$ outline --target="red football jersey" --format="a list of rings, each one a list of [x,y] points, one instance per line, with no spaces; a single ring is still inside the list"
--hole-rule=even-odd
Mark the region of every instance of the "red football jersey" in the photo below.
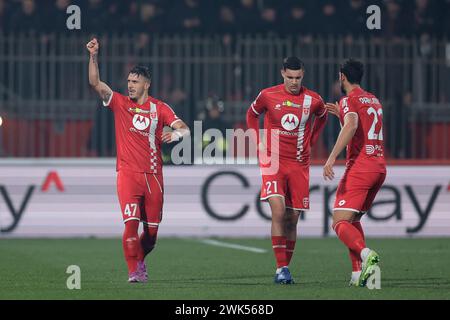
[[[318,94],[304,87],[302,87],[298,95],[290,94],[285,88],[283,84],[262,90],[250,107],[257,116],[265,112],[264,127],[266,130],[265,140],[268,152],[268,155],[274,154],[278,154],[280,158],[295,160],[307,164],[309,163],[310,153],[311,119],[313,114],[319,117],[323,117],[326,113],[323,100]],[[279,140],[279,147],[277,151],[271,145],[271,138]]]
[[[158,174],[162,174],[161,138],[164,126],[172,126],[175,122],[180,120],[173,111],[167,104],[152,97],[148,97],[147,101],[143,104],[139,105],[128,97],[114,91],[109,102],[103,104],[108,107],[114,112],[115,130],[117,150],[117,170],[126,169],[136,172],[142,172]]]
[[[374,95],[359,88],[355,88],[349,93],[347,97],[342,98],[340,102],[341,124],[346,114],[355,113],[358,115],[358,127],[353,138],[347,146],[347,168],[362,172],[386,172],[386,164],[384,156],[383,129],[383,114],[382,107],[378,99]]]

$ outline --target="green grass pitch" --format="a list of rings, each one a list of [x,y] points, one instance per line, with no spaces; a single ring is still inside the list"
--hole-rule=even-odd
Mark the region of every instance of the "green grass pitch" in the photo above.
[[[347,252],[344,246],[335,238],[319,239],[299,239],[290,269],[297,284],[289,286],[273,284],[274,260],[270,241],[262,239],[218,239],[224,242],[267,249],[267,253],[256,253],[208,245],[195,239],[160,238],[156,248],[147,258],[150,280],[147,284],[128,284],[126,268],[119,239],[0,239],[0,299],[191,299],[376,299],[450,299],[450,239],[368,239],[368,245],[379,252],[381,259],[381,290],[347,287],[351,270]],[[66,270],[69,265],[78,265],[81,269],[81,290],[67,290],[66,285],[67,276]]]

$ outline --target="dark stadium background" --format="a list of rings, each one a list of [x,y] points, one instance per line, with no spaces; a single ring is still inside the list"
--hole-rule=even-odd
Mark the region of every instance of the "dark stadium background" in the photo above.
[[[10,258],[0,260],[0,299],[95,298],[230,299],[315,299],[403,299],[448,298],[450,273],[442,267],[449,263],[450,207],[450,0],[277,0],[151,0],[143,1],[99,0],[0,0],[0,256]],[[385,152],[391,176],[377,210],[366,217],[369,241],[380,248],[383,264],[383,289],[373,293],[365,289],[350,293],[345,286],[349,270],[346,252],[330,230],[325,200],[333,197],[333,188],[325,185],[318,175],[339,133],[339,122],[331,116],[317,146],[313,150],[313,184],[315,195],[310,204],[316,210],[299,223],[299,244],[294,261],[301,284],[288,292],[271,285],[273,257],[269,250],[262,255],[212,246],[210,240],[265,249],[269,249],[267,210],[255,204],[259,178],[256,167],[173,166],[170,156],[172,146],[164,148],[167,188],[165,219],[161,225],[162,237],[151,266],[154,287],[166,293],[162,296],[148,290],[130,291],[121,277],[125,269],[119,239],[122,226],[116,201],[114,161],[115,151],[113,118],[88,85],[88,55],[85,45],[94,36],[100,41],[99,59],[101,78],[115,90],[126,93],[126,77],[130,68],[138,62],[150,66],[152,77],[151,95],[169,103],[192,129],[195,121],[203,121],[203,128],[232,129],[245,128],[245,111],[261,89],[281,82],[280,71],[282,58],[291,55],[298,55],[306,64],[305,85],[321,94],[325,101],[333,102],[340,99],[341,93],[337,82],[339,63],[349,57],[361,59],[367,68],[362,86],[380,98],[384,111]],[[80,265],[84,271],[83,289],[77,293],[66,289],[66,267],[72,264]],[[381,7],[381,30],[369,30],[366,25],[369,5]],[[66,25],[69,5],[78,5],[81,13],[81,29],[69,30]],[[235,171],[210,190],[204,188],[206,179],[217,173]],[[208,284],[197,277],[197,270],[207,263],[211,266],[204,273]],[[248,203],[245,217],[236,217],[235,212]],[[248,181],[249,189],[241,189],[242,185],[239,175]],[[183,260],[183,265],[173,264],[173,255]],[[212,214],[204,202],[208,191]],[[221,144],[226,152],[230,147],[230,140]],[[23,257],[34,267],[25,269]],[[208,141],[204,136],[199,142],[203,148]]]

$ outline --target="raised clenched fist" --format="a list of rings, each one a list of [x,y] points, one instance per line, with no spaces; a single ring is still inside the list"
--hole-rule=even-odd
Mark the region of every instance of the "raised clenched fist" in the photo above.
[[[99,49],[99,44],[96,38],[94,38],[90,41],[89,41],[87,45],[86,44],[87,49],[90,53],[92,55],[97,53]]]

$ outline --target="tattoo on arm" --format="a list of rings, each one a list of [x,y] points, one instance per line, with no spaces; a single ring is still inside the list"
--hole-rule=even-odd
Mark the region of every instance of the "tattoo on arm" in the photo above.
[[[98,55],[96,54],[94,54],[90,57],[92,57],[92,62],[95,64],[97,64],[98,60]]]
[[[111,92],[107,90],[106,90],[102,92],[102,100],[106,103],[108,102],[111,96],[112,92]]]

